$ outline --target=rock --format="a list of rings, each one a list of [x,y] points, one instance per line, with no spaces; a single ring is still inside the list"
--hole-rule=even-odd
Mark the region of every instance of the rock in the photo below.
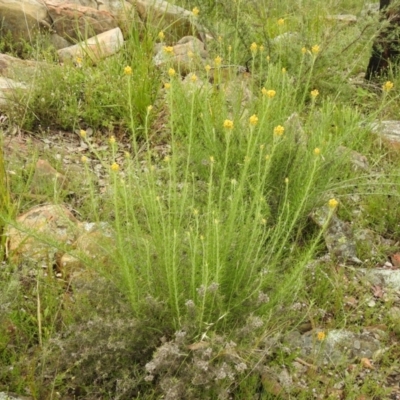
[[[94,9],[98,9],[98,4],[97,0],[51,0],[51,4],[52,4],[55,6],[60,6],[67,3],[70,4],[81,5],[79,6],[89,7]]]
[[[282,34],[277,36],[271,40],[271,43],[275,45],[277,45],[283,43],[283,42],[288,43],[294,40],[298,40],[300,37],[299,33],[293,32],[286,32]]]
[[[97,62],[101,59],[109,56],[117,52],[123,45],[124,39],[120,28],[115,28],[115,29],[105,32],[75,45],[57,51],[60,60],[64,62],[68,60],[74,61],[78,58],[90,58],[93,63]]]
[[[184,75],[185,75],[203,65],[207,55],[204,44],[198,38],[191,36],[187,36],[180,39],[175,46],[172,47],[172,53],[167,52],[165,47],[162,45],[158,45],[158,51],[153,60],[156,66],[162,66],[167,65],[175,69]]]
[[[379,10],[380,6],[379,2],[375,2],[373,3],[368,3],[364,4],[364,6],[360,14],[360,16],[364,18],[365,17],[375,15],[379,13]]]
[[[15,225],[10,225],[6,228],[7,246],[7,253],[14,263],[19,263],[25,261],[32,261],[36,264],[52,268],[57,254],[64,252],[60,248],[73,243],[77,238],[79,231],[77,223],[78,221],[66,207],[61,205],[46,205],[34,207],[27,212],[17,217]]]
[[[65,48],[71,46],[72,43],[60,36],[54,33],[50,35],[50,41],[54,48],[57,50]]]
[[[164,31],[167,36],[167,39],[192,35],[203,30],[195,23],[192,13],[178,6],[169,3],[163,0],[127,0],[131,3],[135,5],[137,11],[142,19],[148,23],[156,27],[159,31]]]
[[[68,209],[61,205],[46,205],[35,207],[17,218],[15,224],[7,226],[5,234],[7,238],[7,256],[16,264],[32,262],[36,266],[45,268],[49,271],[54,265],[59,275],[66,279],[73,279],[83,285],[96,271],[87,267],[95,262],[96,265],[103,264],[111,265],[111,256],[110,249],[115,248],[115,241],[113,233],[106,223],[82,223],[77,220]]]
[[[26,84],[19,82],[17,82],[9,78],[4,78],[0,77],[0,106],[5,106],[12,103],[13,98],[17,98],[16,93],[19,90],[27,90],[28,86]]]
[[[106,11],[110,13],[115,17],[118,18],[123,17],[124,14],[130,14],[134,9],[133,5],[127,2],[128,1],[114,0],[98,0],[98,10],[102,11]]]
[[[10,393],[2,392],[0,392],[0,400],[33,400],[33,398],[32,397],[22,396]]]
[[[117,28],[117,21],[112,15],[112,14],[106,11],[102,11],[89,7],[81,6],[76,4],[64,3],[59,4],[57,1],[51,0],[47,0],[46,5],[48,8],[48,12],[52,20],[52,26],[58,35],[67,40],[74,40],[81,41],[110,30]]]
[[[286,336],[285,341],[290,349],[300,352],[300,357],[307,360],[313,364],[318,366],[327,365],[338,365],[345,364],[354,359],[360,359],[365,358],[372,359],[377,352],[382,351],[382,344],[375,336],[373,332],[365,330],[361,333],[355,333],[345,330],[332,330],[325,333],[318,329],[315,329],[302,335],[297,332],[292,332]]]
[[[339,146],[336,152],[339,156],[344,156],[349,157],[350,162],[353,166],[354,170],[361,170],[368,171],[369,169],[369,165],[367,157],[359,153],[344,146]]]
[[[370,127],[373,133],[377,134],[382,139],[384,144],[388,147],[399,152],[400,148],[400,121],[394,120],[388,120],[384,121],[371,123]]]
[[[337,15],[329,15],[325,17],[326,20],[331,21],[339,22],[347,24],[354,24],[357,22],[357,18],[355,15],[349,14],[341,14]]]
[[[386,268],[376,268],[372,269],[358,268],[356,270],[363,274],[368,281],[373,285],[378,285],[384,287],[388,287],[397,291],[400,291],[400,269]]]
[[[356,244],[352,230],[351,225],[340,220],[335,213],[335,212],[331,214],[331,211],[328,206],[323,206],[313,211],[310,215],[312,219],[320,228],[324,229],[323,235],[325,240],[326,245],[331,256],[332,256],[340,261],[351,262],[358,264],[362,263],[357,257]]]
[[[31,192],[35,194],[48,194],[49,190],[56,191],[65,190],[67,184],[67,180],[65,176],[61,174],[52,167],[47,160],[39,159],[36,164],[35,171],[32,179],[31,186]]]
[[[18,41],[22,39],[31,43],[40,26],[50,26],[51,21],[48,15],[46,6],[42,1],[36,0],[0,0],[0,10],[2,34],[7,34],[9,31],[14,41]]]
[[[106,11],[113,15],[116,19],[119,26],[125,36],[129,36],[134,20],[137,26],[139,23],[139,19],[138,15],[134,6],[126,1],[118,0],[98,0],[98,10],[102,11]]]
[[[41,73],[43,69],[48,70],[51,66],[46,63],[27,60],[23,60],[4,54],[0,54],[0,76],[26,82],[31,82],[33,78]]]
[[[63,276],[76,277],[80,276],[85,269],[85,261],[89,259],[94,261],[98,264],[104,264],[110,261],[110,254],[108,249],[113,248],[112,243],[114,243],[114,236],[108,227],[104,224],[85,223],[80,225],[82,232],[75,242],[73,244],[76,256],[66,253],[60,258],[58,263],[57,263],[59,271],[62,272]]]

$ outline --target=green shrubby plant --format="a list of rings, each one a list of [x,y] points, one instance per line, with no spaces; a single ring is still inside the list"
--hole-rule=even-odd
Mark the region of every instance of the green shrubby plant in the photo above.
[[[279,332],[294,329],[307,319],[322,325],[326,322],[318,307],[337,317],[329,327],[344,327],[347,318],[343,296],[342,277],[329,265],[310,262],[325,250],[322,237],[327,225],[316,227],[310,221],[310,212],[321,206],[328,207],[330,216],[337,211],[342,219],[352,220],[353,195],[358,195],[367,224],[396,235],[396,214],[387,195],[398,197],[397,172],[387,175],[352,169],[351,150],[365,151],[376,158],[377,149],[366,125],[396,103],[396,93],[386,82],[383,95],[376,98],[375,113],[367,119],[362,108],[341,101],[344,83],[339,86],[334,73],[339,67],[329,59],[358,35],[356,29],[347,37],[336,35],[323,37],[321,16],[334,5],[306,1],[295,5],[286,1],[273,5],[265,3],[269,25],[261,34],[255,22],[245,37],[242,28],[251,21],[244,3],[237,1],[226,19],[219,22],[218,30],[229,32],[233,43],[217,40],[210,51],[210,65],[182,79],[170,64],[157,71],[152,63],[152,49],[158,32],[133,30],[121,54],[93,65],[83,58],[48,72],[47,78],[38,82],[16,110],[26,127],[54,125],[79,132],[91,155],[81,157],[82,174],[88,183],[80,192],[85,204],[79,208],[85,218],[98,221],[107,219],[114,232],[106,265],[87,265],[99,275],[73,287],[74,304],[58,302],[61,288],[41,275],[32,278],[24,292],[32,295],[23,312],[19,306],[2,310],[1,318],[22,326],[16,338],[22,341],[28,336],[30,349],[38,346],[40,364],[21,367],[25,358],[8,346],[1,357],[29,376],[33,392],[37,398],[75,391],[77,397],[194,399],[205,398],[249,398],[261,392],[259,398],[267,398],[263,376],[268,366],[291,365],[296,353],[289,353]],[[263,38],[287,32],[292,25],[304,30],[297,41],[271,46]],[[99,195],[91,170],[90,158],[97,158],[106,172],[107,192]],[[110,134],[106,151],[99,151],[85,131],[87,125]],[[164,144],[162,157],[157,155],[153,144],[159,140],[152,129],[155,123],[162,127]],[[121,157],[122,143],[113,128],[122,128],[129,138],[131,150]],[[220,16],[227,3],[193,3]],[[21,380],[1,368],[1,380],[14,382],[9,386],[20,391]],[[252,76],[247,81],[236,71],[246,60]],[[14,339],[4,328],[0,332],[1,344]],[[352,59],[344,77],[363,63]],[[306,304],[300,310],[292,305],[300,301]],[[329,63],[333,77],[323,73]],[[307,398],[312,387],[297,396]],[[387,207],[384,217],[378,204]]]

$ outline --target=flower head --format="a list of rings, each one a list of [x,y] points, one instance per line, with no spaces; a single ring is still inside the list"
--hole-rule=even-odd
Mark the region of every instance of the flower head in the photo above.
[[[302,47],[301,51],[303,55],[307,53],[307,48],[306,47]]]
[[[262,93],[263,95],[269,97],[267,98],[271,98],[275,97],[276,93],[276,91],[271,89],[268,90],[264,88],[262,88]]]
[[[190,79],[192,82],[196,82],[198,79],[196,75],[197,74],[192,73],[194,74],[191,74]]]
[[[234,124],[232,120],[230,120],[226,119],[223,124],[224,128],[227,129],[232,130],[234,126]]]
[[[175,70],[173,68],[169,68],[168,73],[169,76],[172,77],[176,74]]]
[[[193,16],[197,17],[200,11],[198,7],[194,7],[192,10],[192,12]]]
[[[205,67],[205,69],[207,73],[211,70],[211,67],[208,63]]]
[[[278,26],[283,26],[285,22],[286,21],[282,18],[279,18],[277,22]]]
[[[132,73],[132,68],[130,66],[126,66],[124,69],[124,74],[127,75],[131,75]]]
[[[87,134],[87,132],[85,130],[81,129],[80,131],[80,135],[82,138],[86,138]]]
[[[313,154],[317,156],[320,155],[321,151],[320,148],[315,148],[313,152],[315,153]]]
[[[171,84],[167,82],[165,83],[164,84],[164,88],[167,90],[171,88]]]
[[[162,41],[164,40],[165,36],[164,32],[162,31],[161,30],[158,34],[158,38]]]
[[[257,118],[256,114],[253,114],[249,119],[249,121],[250,125],[254,126],[257,125],[258,121],[258,116]]]
[[[317,334],[317,339],[318,341],[322,341],[325,340],[326,336],[326,333],[323,331],[319,331]]]
[[[171,54],[175,51],[174,50],[172,46],[165,46],[164,45],[163,50],[166,54]]]
[[[222,62],[222,58],[219,56],[217,56],[214,60],[214,62],[216,66],[220,66]]]
[[[285,128],[283,126],[279,125],[274,128],[274,134],[277,136],[282,136],[284,132]]]
[[[389,81],[386,81],[382,87],[383,91],[388,92],[394,87],[394,86],[393,82]]]
[[[312,46],[311,51],[314,55],[318,54],[320,51],[320,46],[316,44],[317,45]]]
[[[114,172],[115,172],[119,171],[120,167],[119,166],[115,161],[111,166],[111,170]]]
[[[113,135],[111,135],[109,139],[109,143],[112,145],[114,145],[116,141],[115,136]]]
[[[86,156],[82,156],[81,158],[81,162],[84,164],[86,164],[88,162],[88,158]]]
[[[265,50],[265,47],[262,45],[259,46],[259,51],[262,52]]]
[[[310,92],[310,93],[313,99],[314,99],[319,95],[319,91],[316,89],[315,89]]]
[[[334,209],[338,206],[339,202],[334,198],[331,198],[328,202],[329,208]]]
[[[256,53],[258,48],[258,45],[254,42],[253,42],[250,47],[250,49],[252,53]]]
[[[285,74],[287,72],[286,68],[283,67],[282,69],[282,73]]]
[[[148,106],[147,107],[147,112],[150,113],[153,108],[153,107],[154,106],[150,105]]]

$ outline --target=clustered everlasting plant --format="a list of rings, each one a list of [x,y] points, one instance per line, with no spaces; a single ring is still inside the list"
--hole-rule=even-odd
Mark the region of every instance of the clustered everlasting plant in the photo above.
[[[44,122],[75,130],[88,152],[79,158],[85,184],[77,194],[85,198],[80,211],[85,218],[108,222],[113,232],[106,265],[87,265],[102,276],[75,294],[78,304],[65,310],[55,305],[58,293],[48,297],[49,309],[54,311],[39,368],[28,373],[39,376],[43,387],[52,379],[53,391],[67,392],[66,387],[74,380],[82,396],[155,399],[252,398],[263,384],[264,373],[272,364],[280,364],[286,351],[280,331],[293,329],[306,317],[294,311],[293,303],[306,298],[312,308],[321,292],[308,286],[310,261],[325,251],[322,239],[334,214],[342,211],[347,219],[355,191],[363,200],[363,207],[371,207],[369,193],[392,185],[395,179],[354,171],[348,156],[353,149],[373,154],[372,139],[364,125],[366,115],[353,101],[341,102],[348,92],[331,88],[323,76],[334,39],[323,36],[314,3],[308,6],[315,12],[308,22],[310,35],[289,51],[282,37],[270,47],[262,34],[278,37],[306,23],[283,11],[270,18],[265,32],[251,30],[251,40],[241,38],[241,23],[247,23],[242,1],[235,2],[235,35],[228,36],[233,21],[220,25],[221,36],[210,44],[208,64],[192,70],[184,80],[172,59],[173,45],[162,43],[167,62],[158,70],[152,62],[154,42],[166,40],[167,30],[149,29],[139,33],[134,26],[123,52],[94,66],[81,59],[74,65],[66,65],[62,77],[57,69],[38,83],[23,114],[26,129]],[[382,115],[396,101],[396,83],[388,80],[381,85],[382,94],[370,120]],[[190,6],[193,20],[202,21],[204,9],[221,16],[221,4],[214,8],[204,3]],[[100,195],[90,159],[96,159],[105,172],[106,188]],[[319,228],[310,222],[310,213],[320,206],[328,209],[326,221]],[[87,125],[108,136],[107,146],[97,146],[98,136],[88,135]],[[237,75],[237,65],[249,60],[250,78]],[[330,295],[334,284],[328,273],[318,271]],[[3,222],[11,215],[8,205],[0,208]],[[315,342],[324,343],[326,332],[320,328]],[[56,330],[60,314],[69,323]],[[2,190],[3,205],[10,201],[9,192]],[[22,111],[17,109],[10,111],[10,119]],[[36,322],[30,321],[29,328],[33,330]],[[9,336],[0,330],[0,338]]]

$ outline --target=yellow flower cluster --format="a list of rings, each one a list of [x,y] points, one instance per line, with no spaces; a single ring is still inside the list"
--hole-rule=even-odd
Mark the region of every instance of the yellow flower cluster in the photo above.
[[[319,95],[319,91],[316,89],[315,89],[310,92],[310,93],[313,99],[314,99]]]
[[[193,16],[197,17],[198,16],[200,11],[198,7],[194,7],[192,10],[192,12]]]
[[[221,65],[222,61],[222,58],[219,56],[217,56],[214,60],[214,62],[217,67]]]
[[[163,49],[164,52],[168,54],[172,54],[174,51],[173,47],[171,46],[164,46]]]
[[[277,22],[278,26],[283,26],[285,22],[286,21],[282,18],[279,18]]]
[[[334,209],[338,206],[339,202],[334,198],[330,199],[328,202],[329,208]]]
[[[232,130],[234,126],[234,124],[232,120],[230,120],[226,119],[223,124],[223,127],[226,129]]]
[[[284,132],[285,128],[283,126],[279,125],[274,128],[274,134],[277,136],[282,136]]]
[[[168,73],[169,76],[171,77],[175,76],[176,73],[174,69],[173,68],[169,68]]]
[[[115,161],[111,166],[111,170],[114,172],[115,172],[119,171],[120,167],[119,166]]]
[[[383,91],[388,92],[393,89],[394,85],[393,82],[389,81],[386,81],[382,87]]]
[[[253,42],[250,47],[250,49],[252,53],[256,53],[258,48],[258,45],[254,42]]]
[[[269,90],[267,90],[264,86],[261,90],[263,95],[269,97],[267,98],[271,98],[275,97],[276,93],[276,91],[271,89]]]
[[[258,121],[258,116],[257,118],[256,114],[253,114],[249,119],[249,121],[250,125],[255,126],[257,125]]]
[[[314,55],[317,55],[320,51],[320,46],[316,44],[317,45],[312,46],[311,51]]]
[[[126,66],[124,69],[124,74],[129,76],[130,75],[132,74],[132,68],[130,66]]]

